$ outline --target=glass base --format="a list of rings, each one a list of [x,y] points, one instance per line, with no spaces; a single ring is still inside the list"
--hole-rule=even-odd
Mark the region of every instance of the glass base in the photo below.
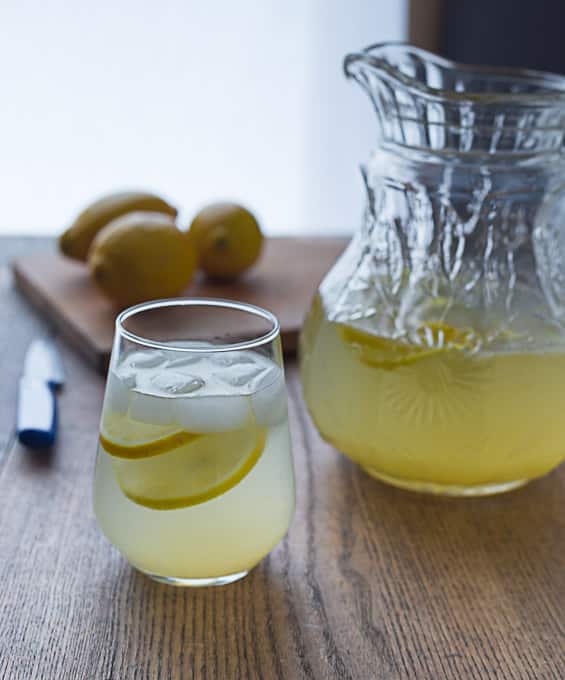
[[[196,588],[200,587],[221,586],[233,583],[245,577],[249,571],[244,571],[237,573],[218,577],[204,578],[184,578],[163,576],[147,572],[136,567],[139,571],[157,582],[178,587],[192,587]]]
[[[457,497],[473,497],[493,495],[510,491],[522,487],[531,480],[519,480],[501,483],[495,483],[471,486],[445,485],[397,478],[384,474],[370,467],[362,466],[365,471],[371,476],[383,482],[402,489],[416,492]]]

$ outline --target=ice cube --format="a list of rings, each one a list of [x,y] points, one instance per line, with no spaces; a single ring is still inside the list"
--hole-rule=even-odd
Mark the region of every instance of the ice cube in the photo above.
[[[239,351],[230,351],[228,352],[218,352],[210,355],[210,360],[217,366],[224,368],[233,366],[237,364],[251,364],[255,363],[255,359],[248,353]]]
[[[237,363],[225,368],[222,372],[218,372],[214,374],[215,378],[228,385],[234,387],[252,386],[257,380],[268,368],[255,363],[249,364],[243,364]]]
[[[175,368],[179,370],[185,367],[192,366],[197,363],[201,361],[204,355],[200,354],[190,355],[182,356],[171,359],[167,363],[167,368]]]
[[[282,370],[275,366],[273,366],[262,374],[254,386],[255,390],[251,396],[251,403],[253,411],[255,415],[256,422],[260,425],[268,427],[282,423],[287,417],[287,396],[284,378]]]
[[[186,395],[204,387],[205,381],[198,376],[171,371],[164,371],[156,374],[151,377],[150,382],[152,388],[157,390],[161,394],[169,396]]]
[[[243,428],[250,422],[252,417],[250,399],[243,395],[213,395],[215,396],[191,397],[174,400],[175,406],[176,422],[188,431],[197,433],[222,432]]]
[[[154,351],[137,352],[127,355],[124,361],[129,367],[136,368],[153,368],[161,364],[166,360],[162,352],[153,350]]]
[[[175,412],[174,403],[175,399],[171,397],[159,396],[133,390],[131,394],[129,414],[132,419],[140,422],[158,425],[169,425],[175,421]]]
[[[111,411],[122,414],[126,413],[129,405],[130,391],[136,384],[135,374],[122,370],[111,369],[108,376],[105,397],[105,407]]]

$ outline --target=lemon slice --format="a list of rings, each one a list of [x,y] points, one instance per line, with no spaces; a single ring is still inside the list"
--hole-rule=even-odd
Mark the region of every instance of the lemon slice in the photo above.
[[[201,434],[196,434],[176,428],[158,426],[133,420],[122,414],[109,412],[104,417],[101,429],[100,444],[107,453],[115,457],[129,459],[141,459],[158,456],[185,445],[202,436]]]
[[[459,329],[450,326],[442,322],[428,322],[418,327],[412,334],[408,341],[389,338],[372,334],[368,332],[342,324],[339,329],[342,340],[354,349],[363,363],[374,367],[390,370],[424,359],[440,352],[451,350],[458,350],[471,349],[476,341],[476,335],[473,330],[467,328]]]
[[[252,426],[235,431],[198,435],[182,432],[171,434],[153,442],[143,444],[145,452],[152,446],[161,449],[160,455],[127,456],[114,457],[112,464],[116,479],[123,493],[133,502],[151,509],[164,510],[184,508],[206,502],[232,489],[252,470],[262,454],[265,444],[265,431]],[[175,443],[173,448],[166,452],[162,450],[164,442]],[[183,444],[175,445],[182,435],[188,435],[187,440]]]

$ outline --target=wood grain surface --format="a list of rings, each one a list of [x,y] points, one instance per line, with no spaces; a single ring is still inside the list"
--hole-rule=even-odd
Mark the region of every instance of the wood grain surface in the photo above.
[[[281,337],[285,353],[290,354],[295,352],[300,327],[319,283],[348,242],[342,238],[267,238],[259,263],[237,282],[226,284],[212,283],[199,276],[185,291],[187,296],[226,298],[251,303],[270,310],[277,316],[281,326]],[[92,281],[84,264],[68,259],[51,250],[22,255],[12,262],[17,285],[36,307],[75,348],[102,373],[106,371],[111,351],[115,317],[118,311],[100,292]]]
[[[12,286],[6,267],[0,269],[0,358],[4,386],[0,392],[0,634],[0,679],[5,680],[65,680],[256,679],[269,680],[334,679],[555,679],[565,677],[565,468],[514,493],[489,499],[443,500],[398,491],[375,482],[320,439],[305,412],[296,365],[288,364],[291,422],[297,478],[297,511],[288,536],[245,580],[230,586],[196,591],[176,589],[152,582],[131,569],[98,532],[91,508],[91,485],[103,379],[61,342],[68,380],[60,401],[61,424],[57,447],[49,457],[6,445],[12,429],[17,378],[27,342],[43,330],[39,320]],[[22,243],[0,239],[4,262]]]

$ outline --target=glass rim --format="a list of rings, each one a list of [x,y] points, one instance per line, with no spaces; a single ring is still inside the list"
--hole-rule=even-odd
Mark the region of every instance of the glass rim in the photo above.
[[[276,316],[268,310],[254,304],[220,298],[180,297],[182,298],[167,298],[148,301],[131,306],[119,313],[115,321],[115,329],[117,334],[136,344],[155,349],[179,352],[208,354],[212,353],[251,349],[265,345],[275,340],[280,334],[280,324]],[[229,309],[248,313],[264,319],[270,323],[272,327],[269,331],[252,339],[233,343],[222,343],[208,347],[184,347],[176,345],[174,341],[170,343],[150,339],[132,332],[125,327],[123,322],[139,313],[161,308],[176,307],[204,307]]]

